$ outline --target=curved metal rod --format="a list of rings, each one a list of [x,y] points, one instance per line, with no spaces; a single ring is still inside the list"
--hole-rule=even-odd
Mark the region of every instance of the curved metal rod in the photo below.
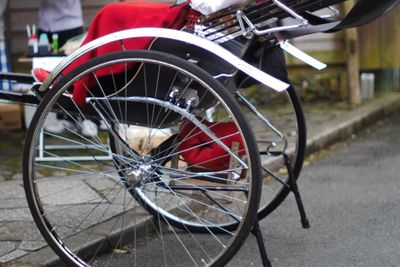
[[[113,33],[103,36],[88,43],[81,47],[58,64],[38,90],[44,91],[48,88],[59,74],[74,61],[87,53],[92,51],[97,48],[110,43],[126,39],[148,37],[171,39],[188,43],[208,51],[224,60],[243,72],[267,86],[279,92],[286,90],[289,86],[288,84],[277,79],[254,67],[241,59],[222,47],[208,40],[183,31],[160,28],[136,28]]]
[[[192,123],[196,125],[196,127],[200,128],[202,132],[206,133],[211,140],[216,143],[225,150],[226,153],[230,154],[230,156],[236,159],[236,161],[240,163],[244,168],[248,168],[248,165],[241,159],[236,155],[219,139],[217,137],[211,130],[202,124],[194,114],[188,113],[187,110],[180,107],[169,102],[163,101],[159,99],[146,96],[145,97],[141,96],[130,96],[126,97],[113,97],[108,100],[120,101],[133,102],[144,103],[148,103],[172,110],[176,112],[189,119]],[[90,103],[94,100],[98,102],[100,100],[108,101],[106,97],[87,97],[87,102]]]

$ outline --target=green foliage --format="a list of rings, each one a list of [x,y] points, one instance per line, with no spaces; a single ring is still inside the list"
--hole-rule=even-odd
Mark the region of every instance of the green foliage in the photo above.
[[[292,77],[291,81],[303,102],[308,102],[331,101],[340,101],[341,99],[339,84],[338,78],[335,76],[325,76],[313,75],[311,76],[302,76]]]

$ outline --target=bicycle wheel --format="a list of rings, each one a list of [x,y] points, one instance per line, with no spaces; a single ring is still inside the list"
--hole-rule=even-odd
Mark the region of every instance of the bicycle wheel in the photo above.
[[[62,77],[45,96],[32,120],[27,136],[24,154],[24,185],[29,206],[36,224],[52,249],[68,264],[82,266],[93,265],[101,251],[116,249],[132,252],[126,265],[222,266],[227,263],[240,247],[255,222],[260,194],[260,162],[255,139],[237,103],[226,89],[208,74],[190,62],[164,53],[151,51],[124,51],[92,59]],[[82,134],[82,120],[100,120],[108,130],[89,137]],[[62,124],[64,131],[57,133],[48,132],[46,125],[55,110],[70,122]],[[71,89],[86,88],[86,105],[80,106],[70,99]],[[227,231],[223,225],[239,224],[237,228]],[[124,257],[124,253],[113,253],[110,258]],[[204,229],[202,234],[197,234],[196,229]],[[111,145],[108,150],[108,137]]]
[[[237,95],[248,122],[250,123],[257,140],[263,172],[262,187],[262,194],[258,214],[258,218],[261,220],[277,208],[287,196],[290,191],[286,185],[289,178],[287,168],[281,152],[285,152],[289,157],[296,181],[300,174],[303,164],[306,146],[306,125],[301,103],[299,98],[295,90],[292,86],[282,93],[276,93],[260,85],[247,88],[241,88],[239,91],[241,96]],[[257,109],[258,115],[249,108],[249,104]]]

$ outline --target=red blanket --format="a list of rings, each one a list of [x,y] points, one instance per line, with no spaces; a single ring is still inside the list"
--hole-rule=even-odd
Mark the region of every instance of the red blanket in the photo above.
[[[179,133],[181,140],[179,147],[180,152],[182,156],[190,165],[215,171],[228,169],[229,167],[230,156],[226,150],[210,138],[210,136],[205,133],[193,123],[186,119],[182,124]],[[244,150],[243,141],[237,129],[236,125],[232,122],[220,122],[212,123],[203,119],[202,123],[208,127],[215,135],[219,139],[229,148],[231,148],[233,143],[235,142],[239,144],[239,156],[243,155],[245,151]]]
[[[115,32],[123,30],[144,27],[156,27],[178,29],[182,27],[185,23],[188,10],[188,2],[182,5],[176,6],[167,3],[145,2],[121,2],[107,5],[99,11],[91,23],[87,36],[82,45],[102,36]],[[65,70],[64,74],[85,62],[91,58],[112,52],[121,51],[121,45],[118,41],[104,46],[81,57]],[[83,106],[85,103],[85,98],[87,94],[86,86],[92,83],[87,79],[73,85],[74,86],[73,98],[78,105]],[[140,49],[146,49],[151,42],[152,38],[136,38],[124,41],[125,48],[129,50]],[[113,67],[113,73],[118,73],[123,71],[123,65]],[[109,74],[111,72],[103,73],[101,71],[95,73],[100,76]]]

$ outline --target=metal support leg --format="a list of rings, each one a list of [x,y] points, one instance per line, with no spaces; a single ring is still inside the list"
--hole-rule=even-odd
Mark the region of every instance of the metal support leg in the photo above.
[[[270,267],[272,266],[270,261],[267,255],[261,230],[260,228],[258,218],[256,222],[257,223],[255,223],[251,232],[255,237],[256,237],[260,253],[261,259],[262,259],[263,267]]]
[[[297,184],[291,163],[289,158],[286,153],[282,153],[288,173],[289,177],[288,183],[286,185],[294,194],[299,211],[301,219],[302,227],[306,229],[310,227],[309,221],[306,214],[304,207]],[[256,238],[259,249],[260,254],[262,261],[264,267],[272,267],[271,263],[267,255],[261,230],[260,228],[258,218],[255,223],[251,232]]]
[[[287,154],[286,153],[282,153],[288,173],[289,177],[288,184],[289,189],[293,192],[297,204],[301,219],[302,227],[306,229],[310,228],[309,220],[308,220],[304,207],[297,184],[291,163],[289,158]]]

